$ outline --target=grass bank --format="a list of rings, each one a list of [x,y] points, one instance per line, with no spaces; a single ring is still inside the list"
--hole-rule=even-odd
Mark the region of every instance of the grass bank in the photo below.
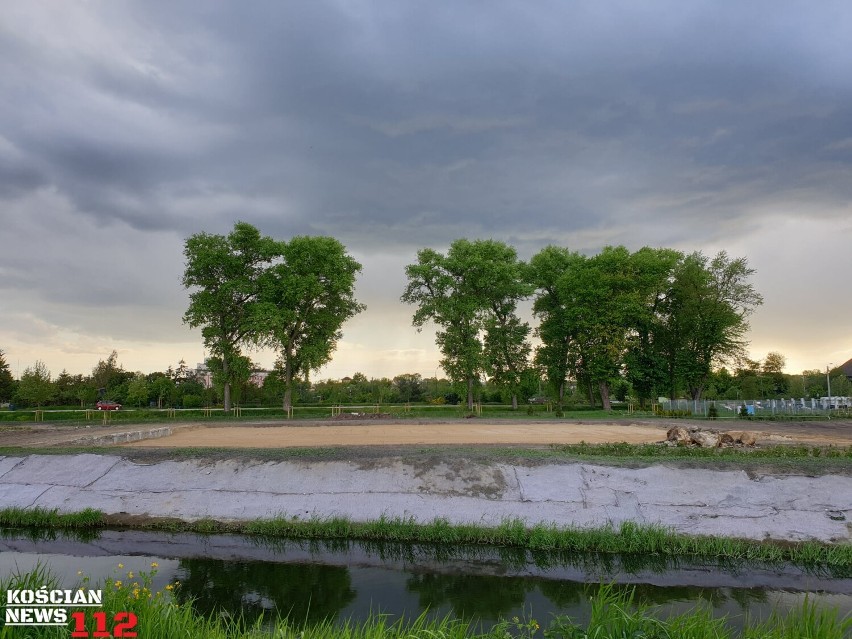
[[[256,448],[132,448],[65,446],[35,447],[0,447],[0,456],[24,457],[30,455],[120,454],[124,458],[145,463],[167,460],[188,460],[193,459],[209,461],[232,460],[283,461],[293,460],[306,461],[367,460],[391,457],[415,460],[419,463],[430,456],[443,460],[462,459],[475,463],[503,462],[520,464],[591,462],[606,465],[641,467],[663,462],[680,467],[697,467],[724,470],[741,469],[758,473],[823,475],[828,474],[852,475],[852,447],[789,445],[754,448],[713,448],[673,447],[657,444],[582,444],[539,447],[490,445],[482,446],[439,445],[425,447],[421,445],[399,446]]]
[[[103,590],[102,610],[111,621],[117,613],[133,614],[135,621],[132,630],[144,639],[171,639],[175,637],[215,639],[259,639],[266,636],[287,639],[404,639],[414,638],[445,639],[535,639],[580,639],[626,637],[667,639],[677,637],[725,639],[788,639],[803,637],[814,639],[842,639],[852,633],[852,620],[841,618],[836,611],[821,609],[809,602],[785,615],[775,615],[762,624],[747,624],[741,634],[730,627],[724,618],[714,618],[710,606],[700,606],[682,615],[663,617],[656,608],[635,602],[632,591],[620,593],[609,587],[603,587],[590,597],[591,613],[589,621],[581,625],[568,616],[557,616],[543,629],[531,612],[523,619],[505,620],[486,630],[470,623],[448,617],[434,619],[424,615],[391,623],[385,616],[376,616],[362,622],[330,619],[316,624],[303,625],[280,619],[261,619],[251,625],[224,615],[203,616],[195,612],[191,602],[180,602],[173,594],[180,584],[170,584],[160,591],[153,590],[152,581],[158,567],[153,563],[150,572],[117,574],[116,579],[100,584],[90,584],[84,575],[79,586]],[[26,573],[13,575],[0,583],[0,591],[64,587],[42,568]],[[49,639],[68,636],[68,627],[26,628],[26,636],[35,639]],[[21,628],[2,627],[0,631],[0,639],[19,637]]]
[[[0,511],[0,527],[14,528],[95,529],[118,526],[139,529],[208,534],[225,533],[261,536],[268,538],[292,538],[326,540],[342,539],[381,542],[394,542],[460,545],[485,545],[559,553],[595,553],[629,555],[633,554],[696,559],[776,563],[785,562],[811,569],[827,570],[834,576],[852,576],[852,545],[828,545],[815,542],[784,543],[760,542],[727,538],[683,535],[663,527],[624,523],[618,527],[610,526],[591,529],[558,527],[539,523],[529,528],[522,520],[512,519],[493,527],[471,524],[453,525],[443,518],[420,524],[411,518],[383,518],[369,522],[356,522],[345,518],[305,519],[283,517],[242,522],[222,522],[208,519],[186,522],[177,520],[106,515],[93,510],[70,514],[61,514],[54,510],[7,508]]]

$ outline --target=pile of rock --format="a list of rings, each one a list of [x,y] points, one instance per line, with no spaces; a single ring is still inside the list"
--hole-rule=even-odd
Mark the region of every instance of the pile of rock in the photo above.
[[[666,442],[670,445],[683,446],[696,446],[706,448],[741,445],[746,446],[754,446],[756,442],[756,434],[745,431],[730,431],[722,433],[697,429],[688,430],[682,427],[673,427],[667,433],[667,438]]]

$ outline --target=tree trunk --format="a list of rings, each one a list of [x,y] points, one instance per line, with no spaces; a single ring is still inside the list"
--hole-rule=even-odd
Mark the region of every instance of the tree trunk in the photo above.
[[[285,363],[285,392],[283,402],[283,409],[288,412],[292,405],[292,388],[293,376],[290,358],[288,357]]]
[[[231,390],[229,378],[229,368],[227,356],[223,356],[222,361],[224,383],[223,390],[223,400],[225,413],[228,413],[231,409]]]
[[[609,393],[609,386],[608,382],[602,381],[599,385],[603,409],[607,411],[611,410],[611,407]]]
[[[512,393],[512,410],[516,411],[518,408],[518,404],[517,395],[516,393]]]
[[[467,407],[469,411],[473,410],[473,377],[468,378],[467,385]]]
[[[559,384],[558,395],[558,407],[561,412],[563,406],[565,386],[565,382],[564,380]]]

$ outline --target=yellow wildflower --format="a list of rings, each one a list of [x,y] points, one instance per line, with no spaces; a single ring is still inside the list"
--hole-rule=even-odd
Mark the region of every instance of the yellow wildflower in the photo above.
[[[122,585],[122,581],[118,580],[116,580],[114,584],[115,588],[117,589],[121,587]]]
[[[150,566],[152,567],[150,568],[158,568],[158,563],[156,562],[151,562]]]
[[[123,569],[124,567],[123,563],[119,563],[118,566],[119,569]]]
[[[130,579],[134,578],[133,577],[133,572],[131,571],[130,570],[127,574],[127,578]]]
[[[167,584],[165,587],[165,589],[169,591],[173,590],[173,586],[171,584]]]

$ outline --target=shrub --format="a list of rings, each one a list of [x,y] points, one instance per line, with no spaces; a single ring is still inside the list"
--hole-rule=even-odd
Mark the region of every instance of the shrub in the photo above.
[[[199,408],[203,406],[203,400],[200,396],[192,394],[183,395],[183,399],[182,403],[184,408]]]

